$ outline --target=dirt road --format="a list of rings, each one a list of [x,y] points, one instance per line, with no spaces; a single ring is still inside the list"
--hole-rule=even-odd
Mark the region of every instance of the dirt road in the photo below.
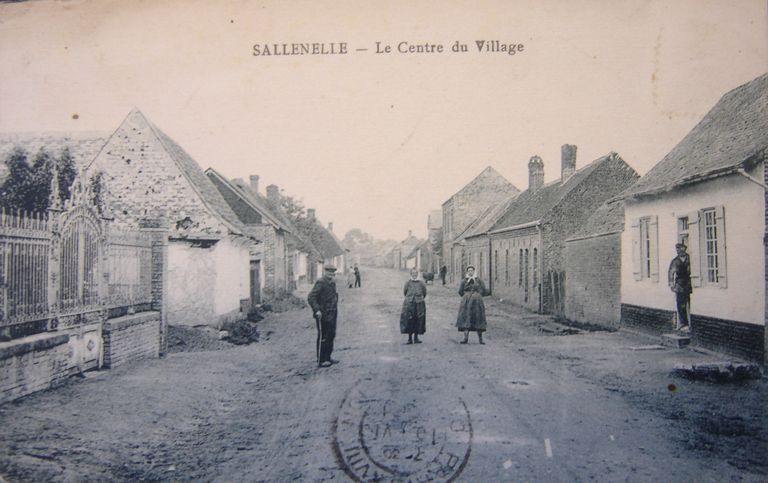
[[[8,481],[180,481],[591,481],[764,481],[768,476],[768,415],[763,407],[768,390],[765,380],[727,386],[674,379],[668,373],[675,362],[712,359],[688,350],[638,350],[649,342],[623,333],[593,332],[554,337],[538,330],[548,319],[488,299],[489,330],[483,347],[474,336],[466,346],[453,325],[460,300],[454,288],[430,285],[427,300],[427,332],[421,345],[406,345],[398,330],[404,272],[366,269],[361,290],[340,287],[340,318],[334,356],[342,362],[329,368],[317,369],[314,357],[315,328],[308,309],[273,316],[260,322],[261,342],[219,351],[177,353],[111,371],[97,372],[57,390],[38,394],[0,408],[0,472]]]

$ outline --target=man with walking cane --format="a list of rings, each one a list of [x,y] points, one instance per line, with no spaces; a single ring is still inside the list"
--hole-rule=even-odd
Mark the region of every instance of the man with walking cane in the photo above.
[[[336,289],[335,278],[336,267],[330,265],[325,267],[324,276],[316,282],[308,296],[308,302],[312,309],[318,331],[317,344],[316,348],[318,367],[327,367],[339,362],[331,358],[336,330],[338,295]]]

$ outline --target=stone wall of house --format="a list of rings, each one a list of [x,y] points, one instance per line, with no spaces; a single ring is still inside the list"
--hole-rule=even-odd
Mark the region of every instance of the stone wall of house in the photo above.
[[[601,325],[608,327],[618,327],[621,313],[620,262],[621,236],[619,232],[605,235],[568,241],[566,245],[565,264],[565,271],[568,275],[565,281],[565,316],[568,320]]]
[[[486,170],[442,205],[443,215],[443,253],[450,253],[453,240],[491,206],[501,202],[518,191],[507,180],[490,170]],[[448,272],[452,281],[458,281],[462,275],[461,267],[457,267],[454,262],[446,257]]]
[[[104,172],[109,195],[108,200],[117,225],[137,226],[141,220],[153,216],[153,211],[163,210],[173,230],[184,225],[191,232],[223,235],[227,233],[227,229],[218,218],[214,216],[178,166],[169,157],[160,140],[155,134],[145,117],[138,111],[133,111],[112,135],[94,162],[94,168]]]
[[[539,311],[541,299],[541,259],[540,238],[536,226],[513,231],[491,236],[491,249],[494,253],[498,252],[500,257],[499,268],[499,282],[493,285],[493,295],[498,298],[527,308],[533,311]],[[528,254],[528,268],[526,276],[525,263],[526,249]],[[534,249],[537,260],[534,264]],[[522,272],[521,268],[521,250],[522,252]]]
[[[0,343],[0,404],[41,390],[55,387],[65,381],[68,376],[75,370],[71,365],[72,357],[72,349],[69,344],[69,335],[57,333],[44,333],[6,342]]]
[[[488,288],[491,282],[489,275],[490,262],[489,260],[490,242],[488,236],[477,236],[465,240],[465,244],[464,249],[467,255],[467,264],[475,266],[477,276],[483,280]]]
[[[542,298],[545,312],[564,317],[567,281],[568,277],[565,260],[565,240],[572,236],[605,201],[615,196],[633,184],[638,178],[638,174],[618,157],[613,157],[602,162],[584,179],[565,196],[542,220],[542,248],[544,256],[542,260]]]
[[[108,368],[113,368],[123,364],[142,359],[159,357],[160,351],[160,312],[149,311],[108,320],[104,324],[102,334],[104,342],[104,352],[103,365]]]

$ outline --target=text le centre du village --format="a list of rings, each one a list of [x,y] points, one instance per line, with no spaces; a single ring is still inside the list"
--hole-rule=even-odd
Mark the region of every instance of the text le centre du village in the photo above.
[[[424,42],[418,43],[403,41],[393,43],[377,41],[372,47],[350,48],[348,42],[265,43],[257,43],[253,45],[252,56],[286,56],[309,55],[346,55],[352,53],[371,53],[381,55],[403,54],[407,55],[428,54],[462,53],[501,54],[513,55],[524,52],[525,48],[524,43],[513,43],[496,40],[477,40],[467,43],[458,41],[448,44]]]

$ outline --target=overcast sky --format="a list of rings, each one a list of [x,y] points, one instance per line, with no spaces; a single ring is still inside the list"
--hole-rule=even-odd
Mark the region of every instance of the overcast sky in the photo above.
[[[546,182],[559,178],[561,144],[578,145],[577,168],[614,150],[642,175],[662,158],[726,92],[766,72],[768,63],[766,1],[519,1],[363,2],[359,1],[227,2],[173,1],[91,1],[39,2],[0,5],[0,132],[33,131],[113,131],[134,106],[186,149],[204,169],[210,166],[229,177],[261,176],[261,189],[271,182],[313,207],[322,221],[332,221],[339,236],[356,226],[377,237],[403,239],[409,229],[425,237],[427,215],[490,164],[520,189],[527,188],[527,161],[534,153],[544,158]],[[347,42],[347,55],[253,56],[254,43]],[[517,55],[477,52],[478,39],[525,45]],[[443,44],[444,53],[398,54],[399,42]],[[467,44],[468,53],[451,53],[455,40]],[[391,54],[375,54],[376,42],[393,47]]]

